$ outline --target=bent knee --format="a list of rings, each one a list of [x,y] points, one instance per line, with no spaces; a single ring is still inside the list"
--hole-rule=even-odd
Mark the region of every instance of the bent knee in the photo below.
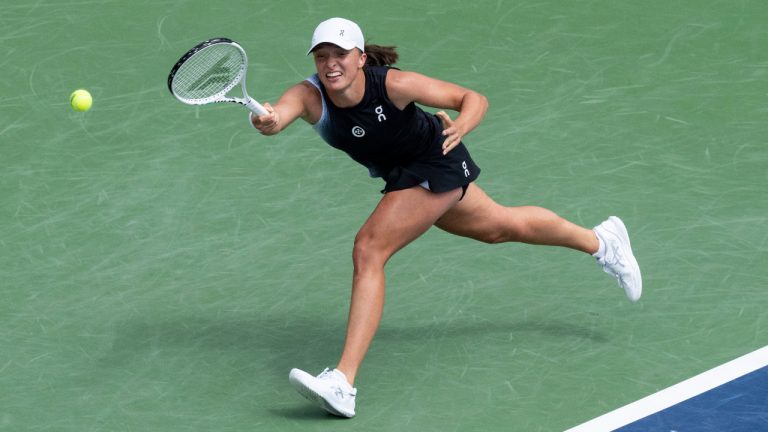
[[[354,268],[357,270],[373,266],[379,267],[385,264],[390,255],[382,244],[372,237],[362,234],[358,234],[355,239],[353,247],[352,256]]]
[[[501,230],[488,230],[486,231],[479,231],[475,232],[472,238],[478,241],[488,244],[498,244],[507,242],[512,241],[508,235]]]
[[[487,244],[496,244],[510,242],[523,242],[530,234],[530,227],[521,221],[510,217],[497,217],[471,221],[458,229],[448,230],[452,233],[462,235]]]

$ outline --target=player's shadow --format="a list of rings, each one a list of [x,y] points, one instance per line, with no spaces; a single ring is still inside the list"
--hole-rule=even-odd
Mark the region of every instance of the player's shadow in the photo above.
[[[173,317],[127,321],[116,324],[114,341],[111,349],[100,358],[99,363],[105,373],[116,368],[129,371],[133,364],[140,365],[149,357],[159,352],[170,352],[169,357],[173,362],[183,357],[193,363],[204,364],[225,357],[227,365],[252,378],[255,385],[287,386],[287,374],[291,367],[305,368],[314,372],[313,368],[336,364],[343,342],[346,322],[318,316],[261,316],[248,319],[214,319],[177,315]],[[442,324],[433,322],[424,325],[395,327],[384,324],[377,335],[377,345],[397,344],[406,341],[461,339],[496,333],[534,333],[546,337],[569,339],[585,339],[598,343],[607,343],[609,338],[593,328],[587,328],[560,322],[542,322],[527,320],[504,322],[466,322],[454,321]],[[277,417],[311,421],[327,417],[325,413],[298,399],[295,406],[262,407],[269,413]]]
[[[226,352],[242,356],[250,361],[258,361],[257,355],[269,354],[270,361],[261,366],[271,368],[273,372],[283,375],[287,372],[286,365],[316,365],[318,361],[336,361],[341,349],[346,323],[319,317],[297,316],[264,317],[242,320],[221,319],[217,320],[192,316],[176,317],[168,319],[128,321],[118,324],[112,350],[102,360],[106,362],[126,362],[132,357],[144,355],[154,349],[183,348],[192,352],[196,350]],[[407,326],[396,326],[383,323],[375,339],[384,343],[392,341],[463,338],[498,333],[536,333],[546,337],[569,339],[583,339],[598,343],[607,343],[610,339],[597,329],[555,321],[535,321],[530,319],[523,321],[463,322],[455,320],[448,323],[431,322],[423,325]]]
[[[437,338],[441,339],[460,338],[485,335],[497,333],[519,334],[526,333],[534,333],[544,337],[567,339],[583,339],[598,343],[606,343],[610,341],[606,335],[593,327],[587,327],[554,321],[543,321],[525,320],[527,321],[493,322],[482,322],[460,323],[453,321],[447,324],[433,323],[427,325],[408,327],[382,327],[377,337],[384,339],[391,338],[400,340],[405,339],[416,339]]]

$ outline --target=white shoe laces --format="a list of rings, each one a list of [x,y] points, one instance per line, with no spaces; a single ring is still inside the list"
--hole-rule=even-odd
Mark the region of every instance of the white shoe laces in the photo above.
[[[613,239],[606,245],[610,248],[610,253],[606,252],[604,256],[602,265],[605,270],[612,275],[617,278],[621,286],[624,287],[628,282],[624,280],[629,274],[629,270],[627,267],[625,258],[618,239]]]
[[[617,243],[612,243],[610,246],[612,253],[610,254],[606,254],[605,260],[605,264],[611,267],[618,267],[622,268],[625,267],[624,262],[624,258],[622,255],[621,247]]]
[[[601,241],[601,247],[604,251],[598,261],[604,272],[616,278],[620,286],[632,301],[639,299],[642,289],[640,272],[632,255],[626,230],[618,218],[611,217],[593,229]]]
[[[348,395],[354,397],[355,395],[354,391],[346,391],[344,387],[339,381],[345,379],[335,374],[333,370],[327,368],[317,376],[317,379],[326,381],[331,389],[332,389],[335,395],[341,399],[345,399]],[[343,384],[348,384],[345,381]]]

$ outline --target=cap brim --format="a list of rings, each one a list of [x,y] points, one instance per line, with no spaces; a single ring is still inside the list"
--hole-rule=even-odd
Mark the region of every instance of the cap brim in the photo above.
[[[353,41],[343,40],[323,40],[315,42],[307,52],[307,55],[311,54],[316,47],[324,43],[329,43],[338,46],[343,49],[350,50],[356,47],[355,43]]]

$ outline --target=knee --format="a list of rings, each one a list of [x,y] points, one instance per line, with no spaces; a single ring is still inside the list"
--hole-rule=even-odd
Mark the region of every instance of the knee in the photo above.
[[[511,219],[478,219],[468,222],[457,229],[448,229],[449,232],[470,238],[477,241],[488,244],[496,244],[508,242],[520,241],[524,227],[518,223],[514,223]]]
[[[501,229],[493,229],[478,234],[475,239],[487,244],[498,244],[513,241],[515,240],[509,235],[510,233],[505,231]]]
[[[383,267],[388,255],[384,252],[384,248],[371,236],[364,233],[358,233],[354,242],[352,254],[353,263],[355,271],[358,271],[372,267]]]
[[[530,235],[533,228],[528,220],[521,218],[517,209],[499,206],[496,210],[487,217],[476,221],[477,225],[474,238],[484,243],[491,244],[497,244],[509,242],[524,242]]]
[[[511,242],[524,242],[532,236],[532,231],[536,228],[527,223],[513,218],[509,218],[500,223],[490,225],[477,234],[476,240],[489,244],[497,244]]]

